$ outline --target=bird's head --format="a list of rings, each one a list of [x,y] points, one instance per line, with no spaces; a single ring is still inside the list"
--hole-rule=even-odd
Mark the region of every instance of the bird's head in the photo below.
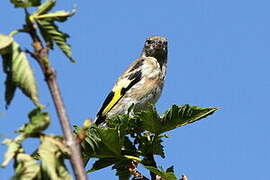
[[[144,47],[142,54],[142,56],[148,57],[152,57],[156,58],[159,62],[162,61],[166,61],[167,59],[167,45],[168,43],[166,38],[159,36],[152,36],[148,38],[147,38],[145,42]]]

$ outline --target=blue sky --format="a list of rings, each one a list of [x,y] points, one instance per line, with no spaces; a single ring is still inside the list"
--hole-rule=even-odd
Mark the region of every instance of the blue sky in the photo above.
[[[173,104],[183,105],[184,104],[197,105],[201,107],[219,106],[221,109],[206,119],[195,123],[169,132],[170,138],[165,141],[166,159],[158,159],[158,163],[166,168],[173,165],[178,176],[184,173],[192,180],[207,180],[248,179],[266,180],[270,178],[269,170],[270,154],[270,139],[269,130],[270,122],[268,117],[270,84],[269,76],[270,58],[270,15],[269,11],[270,1],[232,0],[223,1],[211,0],[177,0],[163,1],[159,0],[115,1],[67,1],[59,1],[55,10],[70,9],[76,4],[78,13],[60,28],[71,35],[69,41],[72,45],[73,54],[78,64],[70,64],[59,50],[50,53],[50,58],[57,71],[60,86],[72,124],[81,125],[85,118],[94,117],[96,113],[116,79],[127,66],[140,55],[145,38],[152,35],[159,35],[167,37],[169,41],[169,47],[168,72],[164,90],[156,108],[162,113]],[[23,97],[21,92],[17,91],[15,99],[9,109],[5,111],[3,95],[0,96],[1,125],[0,129],[1,139],[15,136],[13,131],[22,125],[33,106],[27,98]],[[12,7],[8,1],[0,1],[0,33],[7,33],[16,28],[20,28],[23,21],[23,11]],[[53,122],[47,132],[61,134],[60,127],[56,118],[51,99],[41,73],[36,63],[30,60],[39,82],[38,86],[42,103],[48,106],[47,110],[51,112]],[[111,169],[107,169],[88,175],[93,179],[117,179]],[[29,48],[29,38],[23,35],[17,35],[15,40],[24,44],[23,48]],[[0,169],[0,174],[8,177],[12,175],[12,164],[5,169]],[[25,143],[28,152],[38,143],[30,141]],[[1,161],[6,147],[0,146]],[[4,76],[0,76],[0,82],[4,84]],[[4,86],[1,85],[0,92],[4,93]]]

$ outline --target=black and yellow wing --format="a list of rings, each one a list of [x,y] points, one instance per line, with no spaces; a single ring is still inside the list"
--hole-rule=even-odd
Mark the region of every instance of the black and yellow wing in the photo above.
[[[139,58],[123,73],[117,81],[112,90],[108,95],[105,100],[102,106],[97,114],[97,117],[94,123],[98,125],[104,122],[106,118],[106,114],[113,108],[126,93],[129,89],[139,82],[142,78],[142,73],[141,66],[142,68],[144,62],[144,58]]]

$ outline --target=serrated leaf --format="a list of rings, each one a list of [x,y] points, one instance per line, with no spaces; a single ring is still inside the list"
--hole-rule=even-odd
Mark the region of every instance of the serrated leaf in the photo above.
[[[163,158],[165,158],[164,147],[161,143],[163,142],[161,138],[155,138],[152,145],[153,150],[153,154],[155,155],[159,155]]]
[[[20,128],[16,131],[22,134],[26,137],[33,135],[42,131],[46,129],[50,123],[50,118],[48,113],[46,112],[41,112],[41,110],[40,108],[36,108],[30,112],[28,116],[29,120],[29,122],[25,124]]]
[[[48,12],[55,6],[56,0],[48,0],[46,1],[37,8],[37,9],[38,10],[33,13],[31,18],[33,18],[46,13]]]
[[[149,131],[152,132],[157,133],[161,127],[161,120],[154,106],[153,105],[149,105],[147,109],[144,111],[139,112],[138,115],[139,119],[141,119],[143,123],[143,125],[142,125],[144,129]]]
[[[2,54],[3,63],[3,67],[4,71],[7,75],[6,82],[5,81],[6,89],[5,93],[6,101],[6,105],[8,106],[11,102],[15,92],[15,89],[18,87],[25,95],[31,99],[36,106],[41,106],[39,102],[37,89],[36,82],[32,69],[25,54],[21,49],[19,45],[19,44],[14,41],[13,42],[10,47],[9,52],[3,55]]]
[[[147,130],[156,134],[160,134],[173,129],[192,123],[208,116],[215,112],[218,108],[199,108],[196,106],[191,106],[187,105],[181,106],[174,105],[167,111],[166,111],[162,117],[159,117],[159,116],[155,108],[151,105],[147,110],[142,112],[138,115],[143,121],[143,127]]]
[[[35,160],[30,155],[23,153],[18,153],[15,160],[15,174],[12,178],[12,180],[35,180],[40,178],[40,167]]]
[[[147,156],[148,154],[159,155],[163,158],[165,158],[164,148],[162,144],[161,143],[163,142],[161,138],[164,136],[154,135],[152,135],[148,133],[145,133],[139,137],[139,149],[144,156]]]
[[[100,137],[95,128],[96,127],[92,127],[88,129],[86,136],[82,142],[81,143],[81,149],[84,161],[86,162],[84,163],[88,162],[90,156],[88,155],[93,154],[98,151],[99,146],[101,141]],[[82,128],[76,127],[75,128],[75,132],[76,134],[80,133],[81,129]]]
[[[86,141],[91,148],[91,150],[87,152],[96,152],[99,147],[99,142],[100,144],[101,140],[99,136],[96,135],[98,134],[89,134],[91,135],[87,134],[89,135],[85,138],[85,143]]]
[[[32,7],[39,6],[41,4],[41,0],[10,0],[11,4],[12,2],[16,8],[20,7],[23,8]]]
[[[88,173],[93,172],[101,169],[112,165],[116,162],[120,160],[119,159],[113,158],[101,158],[97,160],[96,160],[93,165],[91,169],[86,172]]]
[[[121,153],[121,148],[123,147],[124,141],[124,137],[120,136],[119,132],[115,129],[109,128],[91,127],[87,136],[83,142],[81,143],[82,149],[82,153],[84,161],[85,162],[87,162],[89,158],[103,158],[120,157]],[[96,133],[91,133],[91,132],[95,132]]]
[[[150,166],[144,166],[145,168],[157,175],[167,180],[177,180],[177,178],[173,172],[165,172],[163,169],[159,168],[160,169]]]
[[[39,148],[38,153],[40,155],[42,174],[45,179],[64,180],[71,180],[71,177],[68,172],[64,163],[64,158],[69,152],[68,148],[63,144],[63,139],[58,137],[52,136],[47,136],[42,136],[41,139],[41,144]]]
[[[196,106],[192,106],[188,105],[180,106],[174,105],[166,112],[165,112],[161,119],[163,127],[161,130],[164,132],[189,124],[195,122],[212,114],[217,110],[219,109],[215,107],[211,108],[200,108]]]
[[[5,139],[2,143],[8,146],[8,150],[5,153],[3,162],[1,163],[1,167],[3,167],[7,166],[9,162],[13,159],[17,152],[18,152],[22,151],[21,144],[13,140],[9,139]]]
[[[46,43],[50,44],[50,47],[53,48],[53,43],[57,43],[56,44],[68,58],[71,62],[75,62],[76,61],[72,58],[71,47],[67,42],[67,38],[69,38],[69,35],[66,33],[61,32],[58,27],[54,22],[54,21],[43,19],[45,20],[37,20],[37,23],[40,30],[42,36],[46,42]]]

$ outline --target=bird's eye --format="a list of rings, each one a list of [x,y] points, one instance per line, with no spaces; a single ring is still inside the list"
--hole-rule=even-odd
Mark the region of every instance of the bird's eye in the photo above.
[[[146,43],[148,44],[150,44],[154,41],[150,40],[147,40]]]

